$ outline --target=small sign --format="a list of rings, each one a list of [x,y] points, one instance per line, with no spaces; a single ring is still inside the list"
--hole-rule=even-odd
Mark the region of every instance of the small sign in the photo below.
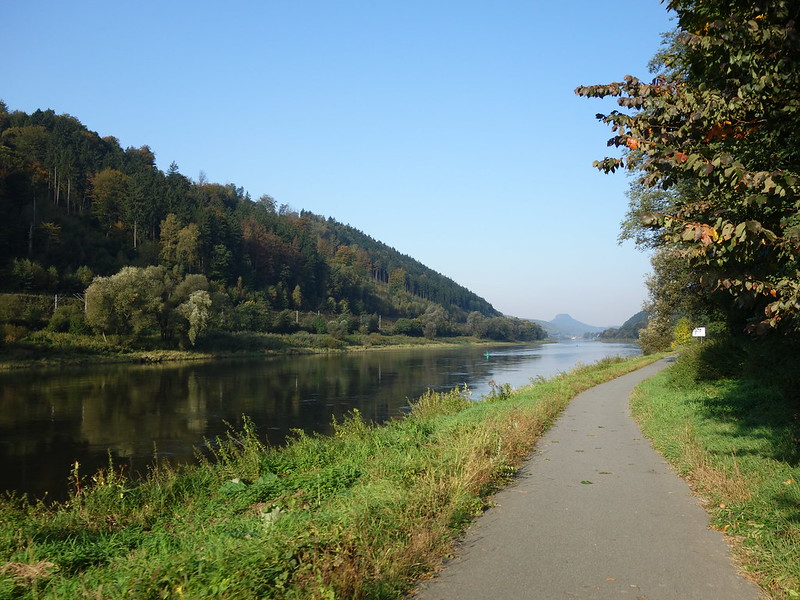
[[[706,335],[706,328],[704,327],[697,327],[692,330],[692,337],[705,337]]]

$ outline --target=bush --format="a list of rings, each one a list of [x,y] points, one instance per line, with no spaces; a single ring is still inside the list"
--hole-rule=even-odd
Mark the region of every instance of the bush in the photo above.
[[[684,316],[678,320],[673,329],[673,337],[672,348],[685,345],[692,341],[692,326],[689,318]]]
[[[243,332],[233,333],[221,330],[212,330],[198,341],[197,348],[208,351],[239,351],[252,352],[275,351],[285,351],[290,347],[282,336],[252,332]]]
[[[346,343],[333,337],[330,335],[325,335],[321,340],[320,346],[328,349],[337,350],[342,349],[346,347]]]
[[[301,327],[306,331],[311,333],[322,334],[328,333],[327,324],[326,320],[320,315],[315,314],[312,316],[306,316],[301,321]]]
[[[32,329],[38,329],[45,326],[53,307],[54,300],[53,296],[47,295],[19,294],[0,294],[0,321],[25,326]]]
[[[276,314],[270,330],[275,333],[290,333],[297,331],[298,327],[296,323],[296,315],[295,311],[283,310]]]
[[[423,337],[423,329],[419,321],[405,318],[400,318],[395,323],[393,332],[397,335],[406,335],[414,337]]]
[[[68,304],[57,307],[50,319],[47,327],[50,331],[59,332],[67,332],[75,334],[86,334],[91,331],[85,321],[84,312],[80,307],[74,304]]]
[[[302,348],[311,348],[317,346],[318,343],[316,337],[312,334],[306,331],[299,331],[289,335],[290,344],[295,347]]]
[[[669,349],[674,339],[674,334],[671,322],[667,319],[662,318],[658,316],[653,316],[649,321],[646,327],[639,331],[639,343],[644,354],[651,354],[663,351]]]
[[[8,323],[4,323],[2,326],[2,340],[6,343],[13,343],[18,341],[26,335],[28,331],[25,327]]]
[[[340,318],[327,322],[327,330],[330,336],[337,339],[343,339],[349,332],[349,320],[345,317],[340,317]]]
[[[388,341],[382,334],[378,333],[370,333],[362,336],[362,345],[369,347],[380,346],[384,346],[388,345]]]
[[[269,304],[261,300],[248,300],[234,307],[231,328],[234,331],[254,331],[263,332],[269,330],[271,324]]]
[[[365,320],[361,328],[363,329],[362,333],[375,333],[379,331],[379,320],[378,316],[373,314],[368,316]]]

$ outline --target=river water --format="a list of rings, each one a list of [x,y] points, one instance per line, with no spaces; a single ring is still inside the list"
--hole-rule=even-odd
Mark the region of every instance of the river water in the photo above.
[[[247,415],[272,445],[280,445],[294,428],[309,432],[330,433],[332,420],[358,409],[366,420],[380,423],[403,414],[412,402],[428,389],[442,391],[467,384],[475,401],[491,391],[492,385],[510,384],[514,388],[529,384],[534,377],[549,377],[572,369],[577,363],[590,364],[610,355],[630,356],[641,353],[637,345],[565,340],[559,343],[517,346],[433,348],[270,358],[254,360],[172,363],[156,365],[113,365],[0,373],[0,490],[13,490],[34,497],[64,498],[72,465],[78,460],[81,473],[90,475],[110,461],[133,474],[147,472],[155,457],[180,462],[193,461],[197,446],[242,425],[242,415]]]

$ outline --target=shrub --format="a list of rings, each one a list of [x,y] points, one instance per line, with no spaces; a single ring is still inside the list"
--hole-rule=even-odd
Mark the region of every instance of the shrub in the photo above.
[[[53,308],[53,296],[47,295],[21,294],[0,294],[0,321],[21,325],[34,329],[38,329],[44,326]]]
[[[674,338],[673,330],[670,321],[659,316],[653,316],[648,322],[647,326],[639,331],[639,343],[644,354],[651,354],[667,350],[670,346]]]
[[[414,337],[423,337],[423,330],[419,321],[405,318],[399,318],[394,325],[394,334],[399,335],[406,335]]]
[[[311,333],[322,334],[328,333],[327,324],[326,320],[320,315],[315,314],[311,317],[307,316],[301,320],[301,325],[303,329]]]
[[[340,318],[327,322],[327,330],[330,336],[339,339],[344,338],[349,332],[349,320],[345,317],[340,317]]]
[[[362,325],[363,333],[374,333],[379,331],[379,319],[377,315],[372,314],[367,317]]]
[[[271,324],[269,305],[262,300],[248,300],[234,307],[231,328],[234,331],[258,331],[262,332],[266,331],[270,328]]]
[[[676,347],[684,345],[688,343],[692,340],[692,327],[690,321],[687,317],[681,317],[674,326],[673,333],[674,340],[671,346]]]
[[[5,343],[13,343],[18,341],[26,335],[28,331],[25,327],[8,323],[2,325],[2,331],[3,335],[2,338]]]
[[[296,322],[296,312],[288,310],[283,310],[276,314],[270,330],[275,333],[292,333],[298,329]]]
[[[47,327],[50,331],[59,332],[67,332],[75,334],[85,334],[91,332],[85,321],[83,310],[78,306],[74,304],[68,304],[57,307],[50,319]]]
[[[314,335],[306,331],[299,331],[289,335],[290,344],[295,347],[302,348],[311,348],[316,346],[318,342]]]
[[[320,346],[329,349],[343,349],[346,345],[346,343],[342,341],[337,339],[330,335],[326,335],[321,339]]]

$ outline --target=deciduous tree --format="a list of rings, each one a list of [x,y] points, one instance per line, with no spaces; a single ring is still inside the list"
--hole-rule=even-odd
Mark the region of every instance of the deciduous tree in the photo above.
[[[193,344],[208,322],[211,301],[208,292],[208,282],[203,275],[191,274],[183,278],[180,274],[161,266],[151,266],[146,268],[126,267],[116,274],[109,277],[96,277],[86,292],[86,323],[97,332],[136,336],[151,328],[157,328],[163,340],[172,340],[176,333],[187,335]]]
[[[90,195],[92,202],[92,212],[103,226],[107,233],[115,223],[123,220],[124,209],[129,193],[129,176],[115,169],[107,168],[99,172],[90,179]]]
[[[729,309],[748,321],[751,332],[778,329],[796,333],[800,328],[800,274],[797,267],[800,250],[800,43],[797,30],[800,6],[795,0],[774,0],[767,2],[719,0],[671,0],[667,6],[677,14],[678,28],[673,44],[660,54],[661,69],[650,83],[631,76],[610,84],[578,87],[577,94],[588,97],[614,97],[622,109],[597,116],[614,132],[608,146],[622,148],[622,155],[597,161],[595,166],[608,173],[624,167],[636,171],[643,187],[679,191],[666,206],[656,206],[652,212],[641,211],[644,224],[653,227],[686,258],[709,296],[721,291],[728,295]]]
[[[191,293],[188,299],[177,307],[177,312],[185,319],[188,324],[187,336],[191,344],[195,345],[198,336],[206,329],[210,315],[211,299],[209,293],[205,290],[196,290]]]

